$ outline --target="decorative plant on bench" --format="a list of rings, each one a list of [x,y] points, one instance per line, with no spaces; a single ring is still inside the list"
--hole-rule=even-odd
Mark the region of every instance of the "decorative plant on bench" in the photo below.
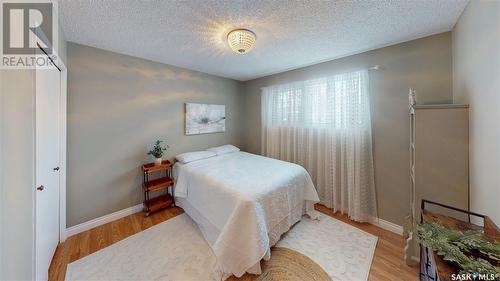
[[[424,223],[417,226],[420,241],[424,246],[432,248],[438,255],[442,256],[444,260],[454,263],[462,269],[461,273],[493,274],[500,277],[500,243],[496,242],[491,242],[484,239],[484,235],[482,231],[476,231],[472,230],[463,232],[458,230],[454,230],[435,222],[430,223]]]
[[[155,164],[158,165],[162,163],[162,158],[164,151],[166,151],[169,147],[168,145],[164,146],[161,145],[162,141],[158,140],[157,140],[152,150],[151,150],[146,154],[151,155],[155,158]]]

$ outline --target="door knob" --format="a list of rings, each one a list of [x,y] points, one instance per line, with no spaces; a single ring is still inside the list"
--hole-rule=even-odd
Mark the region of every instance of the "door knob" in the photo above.
[[[60,169],[60,167],[56,167],[52,169],[55,171],[59,171]]]
[[[41,185],[35,189],[38,189],[36,190],[43,191],[44,190],[44,186],[42,185]]]

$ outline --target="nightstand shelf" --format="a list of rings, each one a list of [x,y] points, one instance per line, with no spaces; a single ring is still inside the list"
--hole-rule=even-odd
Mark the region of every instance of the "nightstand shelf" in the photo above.
[[[172,185],[173,185],[173,181],[170,177],[167,176],[163,177],[146,182],[143,186],[146,192],[154,192],[162,190],[168,188]]]
[[[172,206],[174,202],[173,196],[167,193],[153,198],[148,200],[145,203],[145,205],[148,205],[148,212],[145,214],[148,215],[153,212]]]
[[[148,216],[153,212],[175,205],[173,194],[173,187],[174,181],[172,178],[172,162],[166,160],[159,164],[150,163],[142,165],[143,175],[143,183],[142,187],[144,192],[144,197],[143,210],[146,216]],[[153,174],[160,174],[164,172],[163,176],[156,175],[156,178],[150,179]],[[153,193],[159,193],[163,191],[163,194],[152,196]]]

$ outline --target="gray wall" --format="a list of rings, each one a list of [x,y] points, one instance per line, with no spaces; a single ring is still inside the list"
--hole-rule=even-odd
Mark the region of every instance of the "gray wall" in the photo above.
[[[319,64],[250,81],[244,82],[245,98],[245,140],[244,147],[251,152],[260,153],[261,132],[260,127],[260,101],[261,87],[288,82],[308,79],[361,69],[380,64],[381,70],[370,72],[370,89],[372,108],[372,122],[375,175],[378,205],[378,213],[380,218],[401,225],[409,211],[409,133],[408,110],[408,87],[416,88],[419,103],[443,103],[452,101],[451,52],[451,33],[448,32],[388,47]]]
[[[0,244],[1,248],[0,255],[1,262],[0,266],[1,270],[0,280],[32,280],[32,272],[33,246],[34,240],[33,215],[34,209],[32,203],[34,199],[34,128],[34,70],[0,70],[1,82],[0,87],[0,139],[1,166],[0,173],[0,214],[1,218],[0,231],[1,235]]]
[[[3,278],[4,274],[3,265],[3,260],[4,258],[2,253],[4,252],[3,239],[4,235],[2,230],[0,230],[0,278]],[[3,136],[3,126],[2,122],[3,118],[3,112],[2,108],[3,102],[3,95],[0,94],[0,131]],[[4,156],[3,151],[3,137],[0,136],[0,171],[4,170],[2,160]],[[3,202],[0,198],[0,222],[0,226],[5,227],[3,216]],[[0,197],[3,198],[3,176],[1,171],[0,174]],[[2,75],[0,72],[0,87],[2,87]]]
[[[165,140],[170,146],[166,157],[171,158],[181,152],[205,149],[209,147],[229,143],[242,145],[242,102],[241,85],[236,81],[226,79],[81,45],[69,43],[67,47],[68,85],[67,206],[67,225],[71,226],[141,203],[143,199],[141,188],[142,175],[140,169],[141,164],[153,160],[145,154],[156,139]],[[222,133],[188,136],[184,135],[184,102],[226,104],[226,132]]]
[[[483,213],[491,217],[500,226],[500,174],[498,173],[500,165],[500,149],[499,145],[500,135],[500,51],[500,1],[473,0],[469,3],[452,32],[453,62],[453,89],[455,103],[470,103],[470,187],[471,207],[472,211]]]
[[[4,197],[3,188],[4,183],[3,177],[4,179],[3,173],[5,165],[4,163],[4,150],[3,146],[4,140],[3,142],[4,130],[4,118],[5,120],[4,111],[4,101],[3,78],[4,72],[0,70],[0,279],[2,279],[4,275],[3,265],[3,261],[4,257],[3,256],[4,248],[3,244],[4,239],[3,238],[4,236],[2,228],[5,227],[3,215],[4,214],[3,207],[4,203],[2,198]]]

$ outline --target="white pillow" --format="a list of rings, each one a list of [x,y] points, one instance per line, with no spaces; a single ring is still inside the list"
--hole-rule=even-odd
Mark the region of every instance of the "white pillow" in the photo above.
[[[226,144],[228,145],[217,146],[219,147],[213,147],[206,150],[209,151],[216,153],[218,155],[220,155],[235,152],[240,151],[240,149],[232,145]]]
[[[215,152],[207,151],[197,151],[195,152],[189,152],[180,154],[176,156],[176,159],[180,162],[184,164],[194,161],[200,160],[216,156],[217,155]]]

